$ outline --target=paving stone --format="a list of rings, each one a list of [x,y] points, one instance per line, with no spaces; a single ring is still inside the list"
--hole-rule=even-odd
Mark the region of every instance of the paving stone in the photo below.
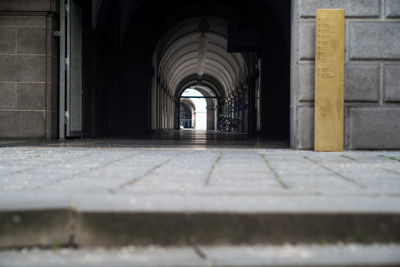
[[[152,172],[147,175],[133,185],[123,190],[160,190],[160,189],[176,191],[182,191],[200,188],[204,185],[211,166],[220,153],[216,152],[206,152],[198,151],[190,152],[186,151],[178,154],[164,155],[159,161],[155,156],[155,161],[147,168],[151,170],[154,166],[161,166]],[[174,175],[169,178],[165,177],[165,173],[174,173]],[[170,179],[171,183],[165,183],[166,179]],[[186,168],[182,166],[191,166],[191,168]],[[168,159],[172,159],[170,161],[166,162]],[[177,172],[174,170],[181,170]]]
[[[254,153],[240,153],[243,155],[238,155],[225,153],[223,154],[213,170],[209,178],[209,183],[206,184],[207,188],[224,188],[232,190],[255,190],[270,189],[279,191],[282,187],[275,178],[273,173],[269,168],[264,158],[262,158],[260,154]],[[226,177],[226,170],[230,170],[236,169],[236,171],[228,173],[228,180]]]
[[[302,17],[315,17],[316,9],[345,9],[346,17],[379,17],[381,5],[379,0],[353,0],[349,1],[345,0],[300,0],[299,3],[299,15]]]
[[[99,160],[98,164],[90,168],[78,168],[81,164],[81,160],[77,161],[70,165],[71,173],[64,173],[57,179],[53,179],[53,182],[42,186],[51,190],[57,190],[61,187],[67,189],[69,188],[74,189],[76,183],[80,183],[83,188],[90,188],[95,191],[110,192],[130,191],[134,188],[139,190],[146,190],[162,188],[163,189],[168,188],[169,183],[166,183],[165,175],[162,176],[163,180],[152,182],[149,176],[155,169],[159,165],[173,158],[169,153],[133,153],[131,152],[126,155],[120,155],[115,159],[104,158]],[[174,180],[170,183],[172,187],[177,184]],[[57,174],[57,168],[52,170]],[[90,161],[86,163],[90,167]],[[59,166],[64,165],[60,161]],[[125,170],[122,172],[118,171],[121,169]],[[109,177],[113,177],[112,181]],[[113,163],[110,166],[109,162]]]
[[[382,149],[386,148],[391,149],[400,148],[400,140],[399,136],[400,128],[400,108],[383,108],[379,109],[375,108],[350,108],[349,115],[350,123],[349,121],[350,141],[349,139],[350,149]]]
[[[386,0],[385,3],[385,13],[386,17],[391,18],[399,18],[400,16],[400,1],[396,0]]]
[[[400,59],[400,44],[397,37],[400,36],[400,22],[351,22],[349,27],[350,29],[350,59]]]
[[[109,147],[113,141],[83,141],[57,142],[42,146],[28,146],[0,147],[0,212],[8,213],[17,211],[71,209],[82,219],[76,241],[82,245],[112,245],[110,236],[115,237],[115,244],[121,245],[132,244],[132,235],[126,235],[125,227],[132,229],[131,222],[145,230],[134,235],[136,244],[148,244],[152,242],[188,244],[188,240],[197,240],[201,243],[240,242],[242,231],[257,231],[258,237],[249,234],[248,242],[276,242],[282,238],[272,238],[265,228],[269,221],[281,216],[300,215],[295,221],[299,222],[302,214],[315,215],[315,222],[335,215],[335,229],[349,229],[338,225],[357,222],[359,226],[366,222],[371,223],[369,232],[379,233],[380,238],[389,239],[386,232],[375,231],[374,222],[385,223],[389,228],[394,227],[389,218],[396,219],[400,213],[400,153],[396,151],[356,151],[332,153],[319,153],[307,151],[237,148],[210,148],[198,150],[183,148],[147,147],[153,141],[141,142],[143,147]],[[207,240],[204,233],[211,222],[215,226],[213,239]],[[162,234],[154,234],[147,225],[156,225],[155,229],[175,229]],[[356,240],[342,231],[337,237],[342,240]],[[282,180],[288,187],[281,187],[277,179]],[[297,225],[313,223],[308,215],[306,222]],[[193,229],[193,234],[189,239],[187,229]],[[124,226],[112,227],[123,222],[129,222]],[[178,225],[190,221],[187,228]],[[287,225],[285,220],[273,225]],[[355,183],[350,182],[342,177],[353,179]],[[296,236],[305,242],[312,241]],[[96,229],[102,229],[99,236]],[[209,176],[209,184],[204,184]],[[239,225],[245,227],[238,230]]]
[[[11,212],[28,211],[53,210],[69,210],[74,207],[72,207],[72,200],[70,196],[59,194],[50,193],[42,194],[40,192],[25,194],[27,193],[9,193],[3,192],[0,196],[0,213]]]
[[[1,98],[0,105],[0,109],[15,109],[17,106],[17,97],[16,84],[14,83],[0,83],[0,100]]]
[[[102,248],[73,250],[69,249],[49,250],[28,249],[21,252],[12,251],[0,252],[0,265],[5,267],[18,266],[70,266],[112,266],[119,267],[123,266],[162,267],[201,267],[209,266],[207,261],[198,256],[192,247],[178,247],[166,248],[153,246],[147,247],[132,247],[117,249],[106,249]]]
[[[0,54],[15,54],[16,52],[17,43],[16,32],[16,28],[10,27],[1,27],[0,30]]]
[[[201,249],[212,263],[216,266],[354,266],[366,266],[398,264],[400,260],[398,245],[373,245],[369,246],[351,245],[323,246],[306,246],[302,245],[294,246],[287,245],[282,247],[266,246],[257,246],[253,247],[249,246],[229,247],[230,246],[220,247],[201,247]]]
[[[336,214],[340,213],[349,214],[353,213],[374,214],[400,214],[399,204],[400,200],[396,195],[385,195],[385,191],[380,190],[372,194],[364,189],[349,194],[337,192],[321,194],[316,194],[311,189],[308,193],[291,191],[286,193],[270,191],[257,193],[251,192],[247,195],[245,191],[232,193],[221,189],[218,193],[209,192],[189,191],[185,193],[151,192],[135,192],[112,194],[106,191],[91,192],[86,190],[71,192],[47,192],[43,190],[38,191],[2,192],[0,208],[1,211],[44,209],[52,209],[72,207],[78,212],[89,213],[113,212],[120,213],[136,212],[141,213],[219,213],[228,212],[240,214],[274,213]]]
[[[384,91],[385,101],[390,102],[400,102],[400,78],[399,80],[400,74],[400,64],[385,64],[384,67]]]
[[[175,247],[167,248],[154,246],[144,247],[125,247],[117,249],[108,249],[102,248],[73,250],[69,249],[43,250],[37,249],[25,249],[21,251],[0,251],[0,264],[5,267],[18,266],[24,266],[28,267],[37,266],[123,266],[209,266],[323,266],[376,266],[395,265],[399,263],[399,254],[400,249],[398,245],[363,245],[351,244],[349,245],[341,245],[309,246],[305,245],[265,246],[234,246],[200,247],[199,251],[204,254],[204,258],[199,257],[192,247]]]

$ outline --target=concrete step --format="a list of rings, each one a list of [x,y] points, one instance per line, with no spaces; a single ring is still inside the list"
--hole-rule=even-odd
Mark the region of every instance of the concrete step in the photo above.
[[[161,247],[153,246],[144,247],[102,248],[78,249],[55,249],[51,250],[35,249],[28,249],[9,251],[0,251],[0,266],[5,267],[25,266],[29,267],[86,266],[112,266],[116,267],[125,266],[145,266],[149,267],[164,266],[172,266],[176,267],[187,266],[223,266],[227,267],[234,266],[260,266],[328,266],[332,267],[339,266],[400,266],[400,246],[391,244],[381,245],[373,245],[337,244],[335,245],[300,245],[292,246],[288,245],[276,246],[208,246]]]
[[[10,198],[1,204],[0,215],[0,247],[7,248],[39,245],[46,246],[69,246],[86,247],[105,246],[109,247],[135,245],[177,245],[266,244],[302,243],[309,244],[330,244],[339,242],[367,244],[376,242],[383,243],[400,243],[400,215],[398,203],[389,198],[373,199],[359,197],[351,202],[335,197],[334,201],[327,197],[298,196],[268,197],[230,196],[226,198],[219,196],[173,196],[147,195],[139,196],[120,195],[109,198],[84,198],[74,204],[54,201],[48,198],[27,203],[28,195],[22,202],[14,201]]]

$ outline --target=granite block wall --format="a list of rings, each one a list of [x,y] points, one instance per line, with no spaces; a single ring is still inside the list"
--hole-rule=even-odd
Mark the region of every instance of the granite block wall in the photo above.
[[[0,0],[0,138],[56,138],[58,134],[57,110],[58,106],[58,50],[57,40],[54,34],[58,26],[58,1],[54,0]]]
[[[299,149],[313,149],[314,137],[314,65],[315,43],[315,11],[319,8],[344,8],[346,13],[345,68],[344,95],[345,101],[345,149],[400,149],[400,0],[293,0],[292,43],[291,109],[292,115],[292,147]]]

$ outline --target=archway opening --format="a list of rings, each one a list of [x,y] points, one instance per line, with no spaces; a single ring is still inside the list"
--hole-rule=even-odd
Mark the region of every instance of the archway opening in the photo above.
[[[97,136],[126,137],[146,136],[154,132],[177,131],[180,127],[180,97],[184,89],[204,87],[201,92],[207,101],[207,94],[214,98],[215,105],[206,107],[215,109],[214,117],[227,116],[240,121],[240,132],[265,138],[289,140],[290,78],[290,0],[256,0],[252,1],[234,0],[174,0],[168,1],[156,0],[116,1],[102,0],[96,19],[96,43],[94,52],[97,56],[92,64],[93,68],[86,70],[93,73],[93,85],[91,91],[85,90],[85,108],[91,112],[86,114],[86,121],[84,127],[86,136]],[[207,129],[216,129],[217,119],[212,123],[207,118]]]
[[[195,104],[190,100],[192,99],[181,99],[180,102],[180,112],[179,123],[180,129],[184,130],[185,129],[195,129],[196,127],[196,109]]]
[[[207,104],[205,99],[203,95],[198,91],[194,89],[189,88],[182,92],[179,102],[181,107],[179,110],[180,113],[179,118],[180,124],[179,122],[180,129],[207,130]],[[187,109],[184,107],[190,107],[190,105],[195,108],[191,110],[191,114],[190,123],[191,127],[185,127],[183,126],[188,125],[187,120],[188,116],[187,115]]]
[[[185,90],[192,92],[194,104],[202,98],[206,105],[203,112],[196,107],[196,129],[214,131],[218,129],[218,118],[225,118],[241,122],[234,128],[236,132],[248,132],[244,120],[248,126],[248,113],[244,114],[244,101],[248,101],[248,87],[245,82],[248,77],[248,64],[242,53],[229,53],[227,36],[228,26],[227,20],[219,17],[205,16],[193,16],[174,25],[167,31],[163,35],[157,44],[153,56],[156,72],[158,83],[154,82],[152,89],[152,104],[158,107],[152,109],[152,126],[155,131],[160,125],[158,121],[162,116],[158,111],[165,112],[160,106],[166,103],[157,101],[157,98],[171,95],[175,96],[175,129],[181,128],[180,105],[180,98],[189,98]],[[161,129],[172,126],[161,123]],[[168,100],[168,96],[166,100],[174,102],[174,98]],[[204,123],[200,120],[203,116],[205,119]],[[170,112],[169,116],[174,115]]]

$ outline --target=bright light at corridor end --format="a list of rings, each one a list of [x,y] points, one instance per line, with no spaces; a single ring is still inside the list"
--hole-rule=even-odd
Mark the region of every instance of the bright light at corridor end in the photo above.
[[[207,112],[206,105],[207,107],[206,100],[203,98],[189,98],[193,103],[195,106],[195,118],[196,122],[195,126],[195,130],[206,130],[207,128]],[[203,97],[203,95],[198,91],[193,89],[187,88],[182,94],[182,96],[190,96]]]

